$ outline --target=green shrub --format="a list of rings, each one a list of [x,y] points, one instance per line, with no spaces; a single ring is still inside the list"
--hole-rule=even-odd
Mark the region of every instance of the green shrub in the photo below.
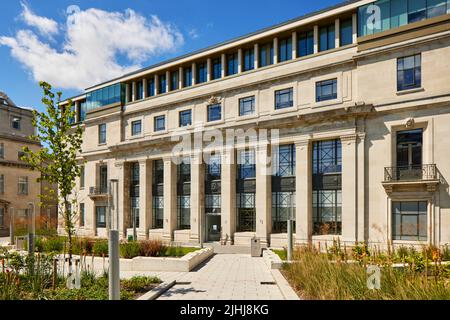
[[[443,246],[442,251],[442,260],[445,261],[450,261],[450,249],[448,245],[444,245],[446,246]]]
[[[140,293],[148,291],[156,284],[158,284],[162,282],[157,277],[135,276],[128,280],[122,280],[122,288],[127,291],[134,291],[132,292]]]
[[[60,253],[63,251],[64,245],[64,238],[58,237],[52,237],[50,238],[45,238],[43,241],[43,252],[52,253],[50,252]]]
[[[163,245],[162,241],[158,240],[145,240],[139,242],[140,250],[140,254],[141,256],[150,257],[159,257],[164,256],[165,253],[167,249],[167,247]]]
[[[131,241],[133,242],[124,242],[120,244],[120,253],[121,257],[127,259],[131,259],[135,257],[139,256],[140,252],[140,246],[138,242]]]
[[[108,256],[108,241],[106,240],[98,240],[93,244],[92,251],[96,256]]]

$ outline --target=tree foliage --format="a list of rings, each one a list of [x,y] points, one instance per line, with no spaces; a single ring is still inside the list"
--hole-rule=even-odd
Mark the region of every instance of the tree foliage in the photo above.
[[[62,92],[53,93],[51,85],[45,82],[39,82],[43,92],[42,102],[45,107],[45,112],[40,112],[34,109],[32,124],[36,129],[35,134],[29,138],[41,144],[42,148],[37,151],[33,151],[26,147],[23,148],[24,154],[21,159],[26,162],[31,166],[32,170],[38,170],[41,174],[39,181],[46,181],[52,185],[56,185],[58,190],[57,194],[53,194],[54,198],[58,203],[58,213],[63,217],[65,229],[69,239],[69,254],[71,259],[72,251],[72,239],[74,232],[74,221],[76,214],[76,210],[71,210],[72,204],[76,204],[76,199],[70,199],[76,184],[76,179],[80,176],[81,172],[80,164],[78,156],[81,151],[82,139],[82,127],[72,123],[75,118],[75,111],[72,107],[72,103],[71,99],[63,109],[60,105]],[[48,197],[48,195],[44,194],[40,198]]]

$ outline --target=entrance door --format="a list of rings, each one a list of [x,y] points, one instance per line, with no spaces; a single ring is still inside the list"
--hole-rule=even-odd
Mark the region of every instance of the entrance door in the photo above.
[[[206,234],[207,236],[207,241],[220,241],[221,229],[221,216],[219,215],[208,215],[206,216],[207,224],[206,222],[207,230]]]

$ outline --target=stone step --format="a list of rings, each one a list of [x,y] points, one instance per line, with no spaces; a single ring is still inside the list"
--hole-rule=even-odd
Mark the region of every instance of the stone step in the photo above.
[[[204,246],[207,247],[211,247],[214,249],[214,253],[217,254],[250,254],[251,250],[250,246],[244,246],[226,245],[222,245],[219,243],[205,243]]]

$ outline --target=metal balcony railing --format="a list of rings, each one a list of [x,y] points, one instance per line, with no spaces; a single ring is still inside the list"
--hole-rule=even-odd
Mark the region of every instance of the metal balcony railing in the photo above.
[[[89,190],[89,195],[99,196],[100,195],[107,195],[108,193],[108,188],[106,187],[90,187]]]
[[[425,165],[412,165],[408,166],[388,167],[385,168],[385,176],[384,178],[385,182],[393,182],[416,181],[427,181],[440,180],[440,175],[438,170],[435,164],[427,164]]]

